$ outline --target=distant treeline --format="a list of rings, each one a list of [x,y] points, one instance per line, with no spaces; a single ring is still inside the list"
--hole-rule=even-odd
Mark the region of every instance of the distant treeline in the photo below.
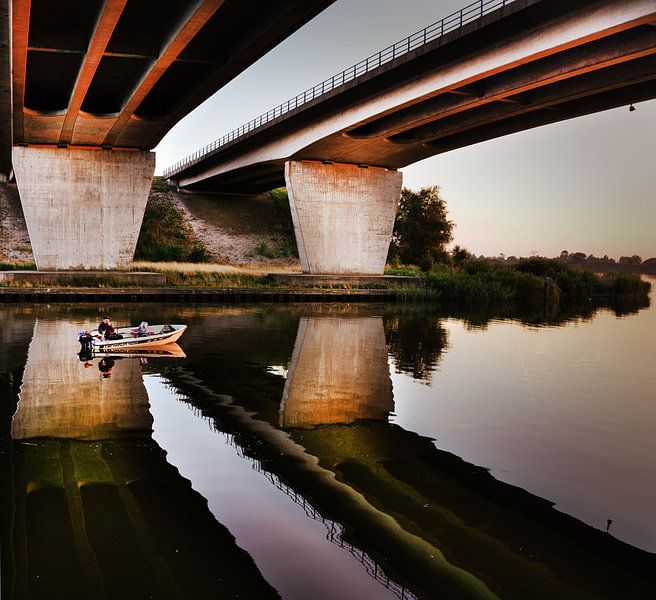
[[[620,271],[632,273],[637,273],[656,274],[656,257],[649,258],[644,260],[639,255],[625,256],[621,256],[618,261],[605,255],[600,257],[580,252],[570,253],[564,249],[558,257],[550,258],[538,256],[530,257],[542,260],[552,260],[572,266],[599,272],[607,272]],[[498,257],[490,257],[491,259],[512,264],[516,264],[524,260],[530,260],[526,257],[520,257],[499,255]]]

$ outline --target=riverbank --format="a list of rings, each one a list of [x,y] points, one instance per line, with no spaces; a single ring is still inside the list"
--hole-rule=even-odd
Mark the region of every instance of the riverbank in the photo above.
[[[244,268],[216,265],[140,264],[134,268],[151,267],[151,277],[131,280],[130,275],[139,275],[134,270],[115,277],[102,273],[47,273],[23,271],[16,280],[16,271],[6,272],[6,282],[0,278],[0,302],[10,303],[31,302],[98,302],[105,301],[138,302],[156,301],[204,303],[213,302],[293,302],[426,301],[445,306],[480,308],[491,306],[546,309],[550,311],[575,304],[596,303],[627,306],[632,310],[648,306],[651,284],[634,275],[620,274],[595,275],[589,272],[559,267],[537,261],[528,261],[520,267],[501,267],[490,261],[476,260],[424,273],[414,268],[387,269],[385,277],[376,278],[308,279],[291,267],[278,276],[266,272],[263,266]]]
[[[0,303],[46,303],[89,302],[170,302],[199,304],[203,303],[298,302],[373,302],[403,300],[407,297],[402,289],[389,288],[379,289],[332,289],[310,288],[171,288],[126,287],[118,288],[53,287],[49,288],[0,287]]]

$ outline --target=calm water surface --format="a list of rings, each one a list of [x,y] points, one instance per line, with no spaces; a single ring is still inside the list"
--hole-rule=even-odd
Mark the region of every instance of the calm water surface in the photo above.
[[[572,308],[565,314],[468,313],[405,305],[266,305],[201,307],[144,304],[121,306],[0,306],[1,560],[3,598],[548,598],[652,598],[656,590],[656,313],[655,307]],[[179,343],[185,355],[79,359],[75,332],[95,324],[108,309],[117,323],[184,322],[190,327]]]

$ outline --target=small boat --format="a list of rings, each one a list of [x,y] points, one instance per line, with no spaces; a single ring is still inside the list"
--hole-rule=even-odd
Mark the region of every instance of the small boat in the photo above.
[[[176,342],[188,327],[182,324],[148,325],[144,323],[140,326],[116,328],[113,333],[121,335],[120,339],[103,339],[97,330],[78,333],[78,339],[84,349],[96,352],[112,352],[119,349],[144,349],[162,346]]]

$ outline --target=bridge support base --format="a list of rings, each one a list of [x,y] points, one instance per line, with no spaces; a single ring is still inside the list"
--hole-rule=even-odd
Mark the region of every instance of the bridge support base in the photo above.
[[[355,165],[339,164],[327,164],[303,161],[288,161],[285,166],[285,175],[301,265],[303,273],[358,274],[383,274],[390,243],[402,182],[402,173],[381,168],[362,168]]]
[[[39,270],[96,269],[126,269],[132,261],[148,197],[155,165],[155,154],[151,152],[32,147],[13,147],[13,164],[20,197],[36,263]]]

